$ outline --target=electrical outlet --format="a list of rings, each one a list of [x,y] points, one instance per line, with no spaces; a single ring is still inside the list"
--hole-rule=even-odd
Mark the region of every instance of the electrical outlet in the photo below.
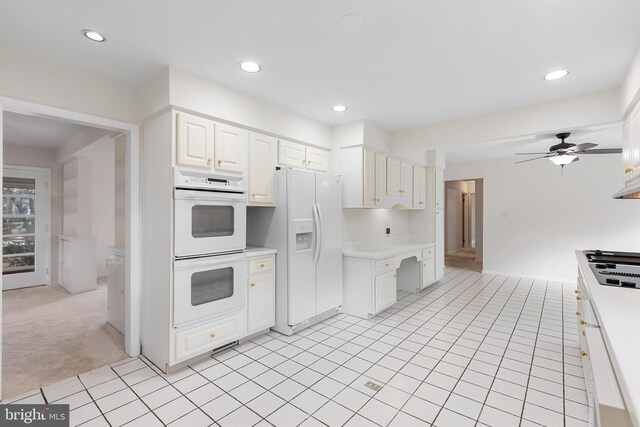
[[[386,235],[390,235],[391,234],[391,230],[390,227],[387,227],[386,230]]]

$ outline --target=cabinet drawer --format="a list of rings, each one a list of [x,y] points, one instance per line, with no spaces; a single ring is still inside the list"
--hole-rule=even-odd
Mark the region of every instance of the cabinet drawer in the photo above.
[[[393,258],[388,258],[390,259],[379,260],[381,261],[376,261],[375,266],[375,272],[378,273],[387,270],[396,268],[395,267],[395,263]]]
[[[433,247],[425,249],[422,250],[422,258],[425,259],[433,258],[435,253],[435,251]]]
[[[248,274],[259,274],[268,272],[272,271],[273,267],[273,256],[268,256],[270,257],[262,258],[250,259],[248,262]]]
[[[185,331],[176,333],[175,341],[176,351],[176,360],[178,361],[190,358],[204,353],[208,351],[234,341],[241,337],[243,323],[241,315],[237,315]]]

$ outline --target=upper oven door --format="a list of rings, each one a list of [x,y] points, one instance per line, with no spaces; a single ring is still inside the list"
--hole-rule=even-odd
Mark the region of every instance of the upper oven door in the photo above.
[[[187,323],[198,321],[223,314],[230,311],[242,309],[246,304],[246,292],[247,270],[246,258],[243,253],[239,255],[225,255],[193,259],[178,260],[174,261],[174,326],[178,327]]]
[[[188,190],[176,188],[174,194],[175,204],[174,227],[175,257],[187,257],[243,250],[246,246],[246,194],[199,190]]]

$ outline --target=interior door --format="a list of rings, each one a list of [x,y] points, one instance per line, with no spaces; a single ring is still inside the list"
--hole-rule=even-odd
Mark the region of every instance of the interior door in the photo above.
[[[316,278],[317,310],[319,314],[342,304],[342,212],[341,206],[342,193],[340,177],[335,175],[316,174],[316,202],[318,207],[321,233],[319,237],[320,241],[319,247],[320,251],[316,268]]]
[[[287,297],[288,319],[288,324],[293,325],[317,315],[316,298],[316,274],[314,260],[317,230],[314,218],[313,206],[315,202],[315,173],[307,171],[291,169],[287,171],[287,196],[289,237],[288,248],[288,293]]]
[[[14,289],[45,284],[49,281],[48,273],[50,237],[49,227],[50,217],[50,202],[48,184],[50,171],[46,169],[26,168],[5,166],[3,176],[3,290]]]

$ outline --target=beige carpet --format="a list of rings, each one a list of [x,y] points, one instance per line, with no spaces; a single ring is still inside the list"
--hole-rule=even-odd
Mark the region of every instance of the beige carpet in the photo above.
[[[476,253],[475,249],[464,249],[445,256],[445,266],[454,268],[458,268],[468,270],[479,272],[482,272],[483,266],[482,261],[475,261],[475,257]]]
[[[97,290],[75,295],[71,295],[59,285],[41,286],[3,292],[3,329],[2,334],[3,346],[3,398],[8,398],[105,365],[126,358],[123,335],[106,322],[107,316],[107,302],[106,283],[101,283]]]

